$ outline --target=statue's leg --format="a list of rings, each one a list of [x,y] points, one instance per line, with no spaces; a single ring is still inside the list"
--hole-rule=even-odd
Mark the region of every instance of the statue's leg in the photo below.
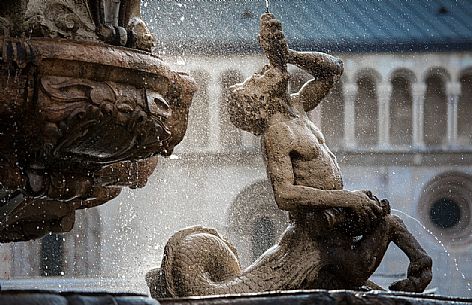
[[[360,240],[352,242],[350,251],[338,247],[334,260],[340,260],[342,266],[341,273],[347,278],[351,277],[353,285],[358,285],[366,282],[369,277],[373,274],[381,262],[390,242],[393,241],[408,257],[410,261],[407,274],[407,278],[396,282],[391,285],[388,289],[415,292],[423,292],[432,279],[432,260],[427,254],[412,234],[408,230],[400,218],[389,214],[380,222],[372,232],[365,234]]]
[[[350,237],[345,234],[338,232],[333,235],[324,245],[325,260],[329,262],[324,271],[337,279],[332,283],[339,283],[338,287],[334,286],[328,289],[355,289],[365,285],[367,281],[380,264],[391,240],[389,236],[390,228],[390,224],[384,217],[375,227],[373,230],[355,238]]]
[[[406,254],[410,261],[407,273],[407,278],[393,283],[389,288],[392,290],[397,290],[413,292],[423,292],[426,287],[430,282],[432,278],[432,260],[414,237],[408,230],[401,219],[397,216],[389,215],[387,218],[390,224],[391,230],[390,234],[393,242]]]

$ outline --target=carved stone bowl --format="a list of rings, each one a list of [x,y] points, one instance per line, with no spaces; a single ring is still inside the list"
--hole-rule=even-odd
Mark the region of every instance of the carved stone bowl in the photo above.
[[[157,57],[146,52],[94,42],[44,38],[25,39],[0,37],[0,242],[31,239],[50,231],[60,232],[70,230],[73,226],[75,209],[94,206],[103,203],[116,196],[123,186],[137,187],[143,186],[157,164],[156,154],[168,156],[184,136],[187,124],[187,115],[196,86],[192,79],[183,73],[174,72]]]

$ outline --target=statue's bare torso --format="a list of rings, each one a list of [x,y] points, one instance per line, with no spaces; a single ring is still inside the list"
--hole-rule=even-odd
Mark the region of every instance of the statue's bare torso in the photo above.
[[[254,75],[243,83],[236,85],[235,90],[251,92],[256,92],[270,103],[275,104],[282,102],[288,105],[286,113],[275,113],[267,125],[267,131],[263,135],[263,145],[269,142],[284,143],[278,148],[291,158],[294,180],[294,184],[310,187],[322,190],[341,190],[343,186],[341,173],[335,157],[326,144],[324,136],[320,130],[308,117],[303,107],[307,99],[314,99],[317,104],[330,90],[332,83],[332,75],[330,80],[313,81],[304,88],[304,95],[299,92],[290,96],[286,93],[289,77],[287,72],[276,67],[265,66],[261,72]],[[309,92],[311,87],[315,87],[316,95]],[[316,55],[325,56],[327,55],[319,53]],[[320,95],[320,87],[324,92]],[[338,73],[342,73],[342,67]],[[304,55],[298,54],[299,58]]]
[[[298,139],[295,143],[291,157],[295,180],[295,184],[326,190],[339,190],[343,188],[343,184],[340,170],[334,155],[327,146],[323,135],[319,129],[311,122],[305,119],[296,119],[289,122],[286,127],[293,133],[294,137]],[[314,168],[318,170],[313,171]]]
[[[263,145],[266,146],[268,142],[281,141],[280,137],[284,137],[283,143],[288,144],[281,152],[284,152],[284,157],[289,158],[292,168],[293,184],[313,189],[324,190],[343,190],[343,182],[341,172],[335,157],[326,144],[324,136],[316,125],[308,119],[308,117],[302,112],[298,117],[286,119],[276,123],[270,126],[267,133],[263,137]],[[294,221],[306,221],[308,213],[310,216],[312,224],[318,228],[318,233],[322,234],[327,229],[327,225],[323,212],[331,207],[311,208],[300,206],[293,209],[289,209],[290,218]],[[269,170],[269,177],[273,174]],[[273,146],[272,142],[269,146]]]

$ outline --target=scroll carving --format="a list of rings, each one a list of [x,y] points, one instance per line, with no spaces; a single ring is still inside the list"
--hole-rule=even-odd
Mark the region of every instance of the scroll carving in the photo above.
[[[169,130],[165,125],[172,112],[166,100],[158,93],[153,94],[157,97],[152,100],[147,100],[152,94],[152,90],[138,89],[129,85],[106,82],[94,82],[89,80],[60,77],[49,77],[41,79],[41,91],[38,105],[45,123],[45,134],[50,135],[45,144],[52,149],[54,156],[58,158],[75,158],[80,159],[84,157],[102,163],[119,161],[130,156],[142,157],[146,156],[148,147],[164,147],[171,134]],[[79,150],[83,146],[87,146],[86,150]],[[102,144],[108,142],[109,146]]]

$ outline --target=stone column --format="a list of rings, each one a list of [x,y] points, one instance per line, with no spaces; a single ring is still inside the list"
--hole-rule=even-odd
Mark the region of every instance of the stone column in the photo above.
[[[424,147],[424,98],[426,87],[425,83],[421,82],[412,83],[412,93],[413,97],[412,114],[413,142],[413,146],[419,148]]]
[[[390,130],[390,102],[392,87],[390,80],[386,82],[382,82],[378,87],[378,139],[379,147],[384,148],[388,147],[390,142],[389,140]]]
[[[458,129],[458,101],[461,91],[461,87],[459,82],[449,82],[446,89],[448,98],[447,117],[448,121],[447,128],[447,133],[448,145],[457,145]]]
[[[356,146],[355,131],[355,100],[357,96],[357,84],[345,82],[343,86],[345,103],[344,122],[345,131],[344,134],[344,143],[347,148],[352,148]]]

